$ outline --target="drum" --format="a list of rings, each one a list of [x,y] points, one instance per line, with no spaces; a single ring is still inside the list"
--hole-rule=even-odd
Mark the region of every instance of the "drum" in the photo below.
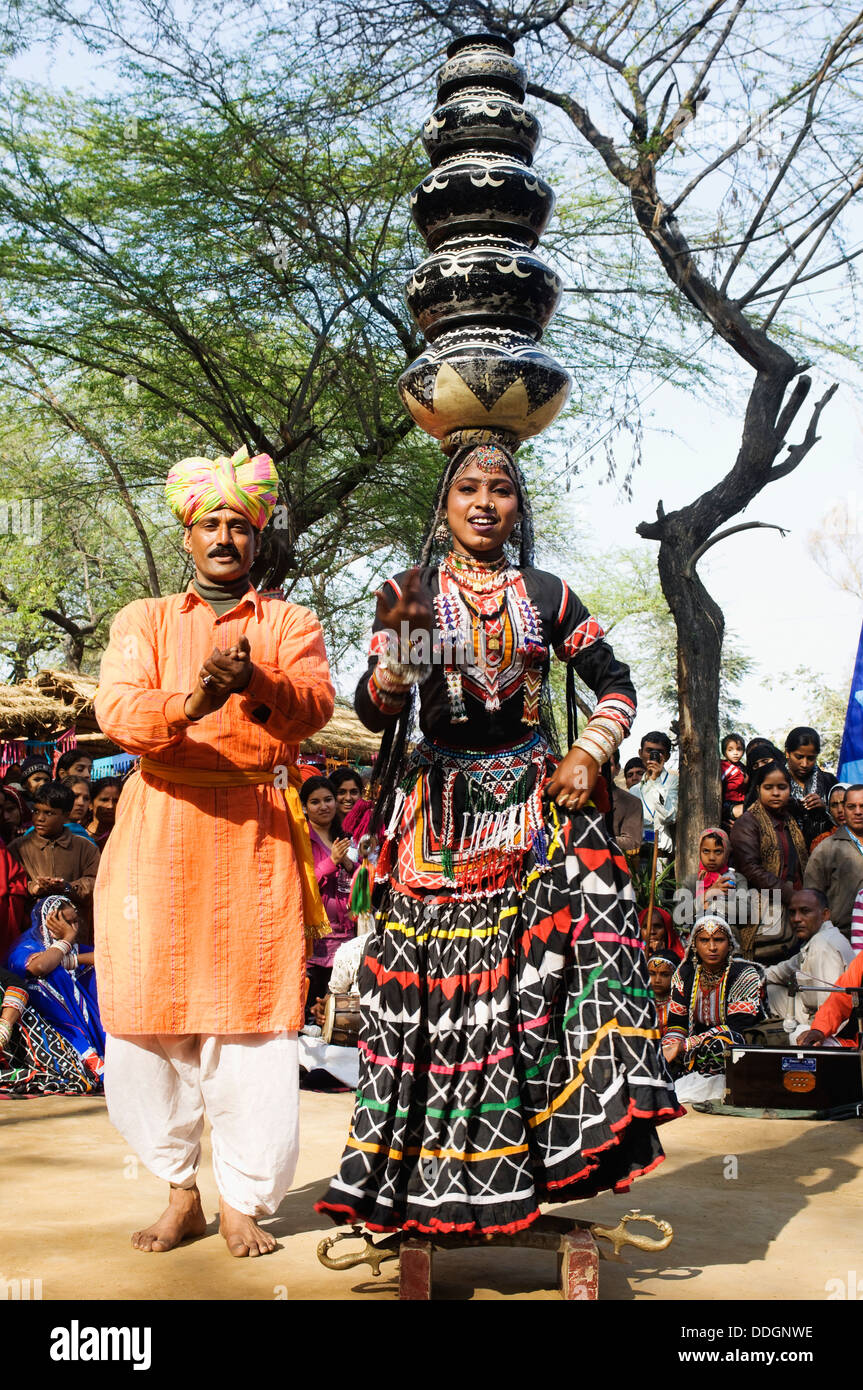
[[[324,1024],[322,1030],[322,1037],[327,1044],[344,1047],[357,1047],[360,1029],[360,998],[358,994],[336,994],[328,993],[326,999]]]

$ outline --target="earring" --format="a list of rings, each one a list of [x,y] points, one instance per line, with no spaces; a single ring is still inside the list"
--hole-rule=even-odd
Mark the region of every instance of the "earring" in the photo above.
[[[451,537],[449,527],[446,520],[442,520],[435,529],[434,538],[440,545],[445,545],[450,541]]]
[[[511,542],[516,546],[520,546],[522,539],[522,526],[520,520],[514,526],[510,536]]]

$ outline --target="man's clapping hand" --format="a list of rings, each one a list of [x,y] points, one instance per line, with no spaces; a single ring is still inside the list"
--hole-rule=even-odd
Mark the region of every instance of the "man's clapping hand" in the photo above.
[[[185,713],[190,719],[198,719],[221,708],[233,694],[242,692],[249,684],[253,671],[249,639],[242,635],[233,646],[225,651],[215,648],[201,669],[196,687],[186,700]]]

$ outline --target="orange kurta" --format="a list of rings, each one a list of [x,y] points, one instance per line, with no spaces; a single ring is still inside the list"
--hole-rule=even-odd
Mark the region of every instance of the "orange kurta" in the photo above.
[[[116,825],[103,852],[94,897],[99,999],[104,1026],[113,1034],[184,1033],[263,1033],[302,1027],[305,965],[302,898],[284,794],[278,784],[200,787],[178,784],[138,770],[126,781],[118,807]],[[95,709],[101,727],[121,748],[177,768],[274,773],[296,762],[299,741],[321,729],[332,715],[334,696],[319,622],[309,610],[250,591],[222,618],[192,589],[174,596],[132,602],[116,616],[102,664]],[[222,709],[193,723],[184,715],[184,704],[213,648],[229,649],[244,634],[249,640],[254,672],[246,691],[231,696]]]

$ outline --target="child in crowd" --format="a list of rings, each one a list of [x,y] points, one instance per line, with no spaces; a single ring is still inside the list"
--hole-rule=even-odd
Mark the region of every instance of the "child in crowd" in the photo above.
[[[710,826],[703,831],[699,843],[699,855],[700,863],[697,877],[695,913],[699,916],[706,912],[721,910],[727,894],[735,887],[736,877],[729,869],[730,841],[728,834],[720,827]]]
[[[32,810],[33,830],[17,837],[9,845],[10,852],[24,868],[28,876],[28,892],[34,900],[58,893],[66,894],[76,905],[89,911],[100,855],[98,848],[87,838],[79,834],[72,834],[65,824],[74,806],[75,795],[65,783],[49,782],[35,790]]]
[[[679,959],[673,952],[662,950],[648,952],[648,968],[651,987],[655,1001],[660,1034],[664,1036],[668,1023],[668,1010],[673,976],[680,963]]]
[[[721,777],[722,791],[722,822],[728,825],[742,814],[747,779],[743,764],[746,749],[743,736],[731,732],[722,741]]]
[[[32,806],[36,791],[49,783],[52,779],[52,773],[51,764],[43,757],[37,755],[25,759],[20,766],[20,773],[22,789],[26,800]]]

